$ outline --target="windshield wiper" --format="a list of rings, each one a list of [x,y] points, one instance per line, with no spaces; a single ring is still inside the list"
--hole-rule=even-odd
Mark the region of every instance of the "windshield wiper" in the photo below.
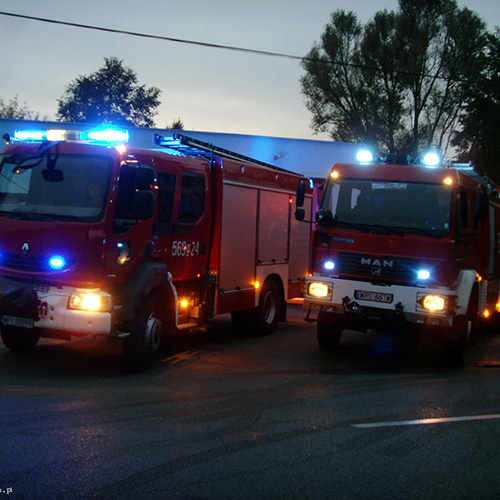
[[[376,224],[366,223],[352,222],[343,220],[339,220],[337,216],[334,219],[334,226],[342,225],[351,228],[360,230],[366,232],[375,232],[380,230],[385,231],[389,233],[395,233],[401,236],[405,235],[404,231],[400,230],[400,228],[396,228],[389,226]]]
[[[427,229],[415,227],[401,227],[403,228],[398,228],[407,232],[412,232],[420,234],[422,234],[434,237],[434,238],[438,239],[442,238],[443,235],[438,232],[434,231],[430,229]]]

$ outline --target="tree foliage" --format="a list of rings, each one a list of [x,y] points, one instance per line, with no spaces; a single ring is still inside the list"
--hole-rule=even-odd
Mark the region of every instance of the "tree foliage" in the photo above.
[[[27,103],[25,101],[22,105],[19,101],[17,94],[14,97],[7,101],[0,97],[0,118],[8,119],[29,120],[36,120],[40,119],[39,113],[31,111],[28,107]]]
[[[173,120],[171,124],[168,124],[167,122],[166,128],[168,129],[179,130],[183,130],[184,128],[184,124],[179,116],[178,118]]]
[[[160,103],[159,98],[160,90],[154,86],[148,88],[144,85],[139,85],[137,75],[129,68],[123,66],[123,62],[115,57],[105,58],[105,65],[96,72],[86,76],[78,76],[74,82],[69,84],[62,98],[58,100],[58,117],[61,121],[103,123],[143,127],[151,127],[155,125],[153,118]]]
[[[462,159],[471,161],[476,165],[486,174],[500,181],[500,46],[500,32],[497,28],[495,33],[489,34],[481,70],[471,83],[467,96],[467,105],[466,112],[461,118],[462,129],[455,137],[454,144],[459,148]]]
[[[315,131],[328,132],[334,140],[372,143],[382,150],[417,155],[430,145],[445,151],[465,108],[465,96],[468,86],[467,82],[478,70],[486,39],[485,23],[475,14],[466,8],[459,8],[455,0],[399,0],[399,11],[380,11],[363,27],[355,14],[339,10],[333,13],[319,43],[315,43],[302,63],[306,73],[301,80],[307,107],[313,113],[312,126]]]

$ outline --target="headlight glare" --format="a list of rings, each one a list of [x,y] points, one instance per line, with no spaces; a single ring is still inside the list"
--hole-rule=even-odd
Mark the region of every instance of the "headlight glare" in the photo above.
[[[435,294],[420,294],[417,300],[417,304],[424,310],[428,312],[442,312],[446,311],[448,301],[446,296],[443,296]]]
[[[82,293],[75,293],[71,295],[69,303],[69,308],[79,310],[96,312],[109,311],[111,308],[111,298],[109,295],[105,295],[98,293],[91,293],[84,292]]]
[[[308,284],[307,291],[308,295],[318,298],[330,298],[332,294],[332,288],[328,284],[321,282],[312,282]]]

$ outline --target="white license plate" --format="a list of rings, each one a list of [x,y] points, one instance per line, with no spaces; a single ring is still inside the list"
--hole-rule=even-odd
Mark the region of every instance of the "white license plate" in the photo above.
[[[383,303],[392,303],[393,299],[393,295],[391,294],[375,292],[371,291],[355,290],[355,299],[362,300]]]
[[[16,317],[5,315],[1,317],[1,324],[6,325],[24,328],[33,328],[34,324],[34,320],[27,318]]]

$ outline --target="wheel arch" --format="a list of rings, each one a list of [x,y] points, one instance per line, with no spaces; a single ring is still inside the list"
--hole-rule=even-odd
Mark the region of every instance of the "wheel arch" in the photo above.
[[[121,307],[118,319],[120,321],[127,321],[133,319],[138,308],[154,293],[164,293],[167,300],[172,300],[176,306],[176,291],[171,279],[171,274],[169,273],[165,264],[156,262],[146,262],[139,265],[132,275],[128,282],[118,291],[117,296],[118,301]],[[177,309],[175,306],[175,324],[177,324]]]

